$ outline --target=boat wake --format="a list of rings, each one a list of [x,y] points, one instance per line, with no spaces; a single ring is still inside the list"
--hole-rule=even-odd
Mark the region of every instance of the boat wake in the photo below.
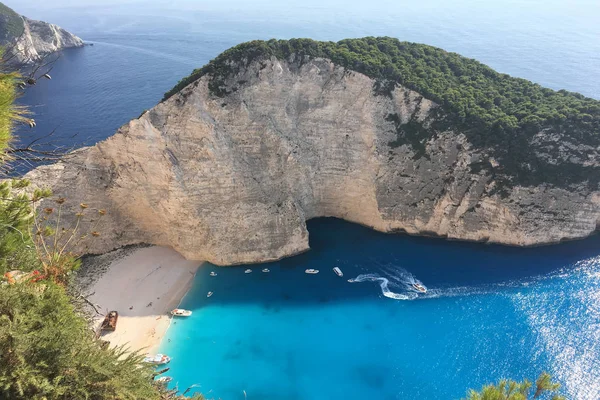
[[[404,300],[427,299],[445,297],[460,297],[493,293],[500,293],[508,289],[516,289],[533,285],[551,279],[559,278],[564,275],[564,271],[559,271],[549,275],[534,276],[529,278],[489,284],[482,284],[474,286],[460,286],[433,288],[427,288],[426,294],[415,289],[415,285],[426,287],[416,277],[406,270],[396,265],[390,264],[383,264],[375,262],[379,273],[371,273],[361,274],[354,278],[347,281],[351,283],[370,282],[378,282],[384,296],[396,300]]]
[[[384,296],[396,300],[410,300],[431,298],[448,297],[465,296],[488,293],[497,290],[497,285],[474,287],[454,287],[429,289],[411,273],[403,268],[392,264],[382,264],[374,261],[381,275],[376,273],[369,273],[359,275],[355,278],[347,280],[351,283],[370,282],[378,282]],[[416,289],[415,285],[425,287],[427,291],[424,293]]]
[[[417,293],[412,293],[402,294],[394,292],[389,289],[390,282],[387,278],[374,274],[363,274],[347,281],[353,283],[358,283],[368,281],[374,281],[379,282],[382,292],[382,294],[386,297],[398,300],[411,300],[417,297]]]

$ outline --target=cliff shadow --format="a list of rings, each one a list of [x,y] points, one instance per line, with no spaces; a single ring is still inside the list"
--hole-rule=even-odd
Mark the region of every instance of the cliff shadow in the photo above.
[[[568,272],[578,267],[581,261],[600,256],[600,236],[596,235],[586,239],[556,245],[531,248],[521,248],[487,244],[450,241],[438,238],[413,237],[403,234],[388,234],[377,232],[366,227],[332,218],[319,218],[308,222],[311,251],[275,262],[231,267],[217,267],[207,262],[199,268],[192,288],[181,305],[195,310],[210,304],[223,305],[229,303],[260,304],[272,313],[282,307],[321,304],[344,301],[359,301],[384,295],[401,300],[425,300],[432,297],[444,297],[444,293],[463,294],[494,292],[517,289],[560,273]],[[418,281],[428,288],[428,294],[419,294],[411,285]],[[332,269],[337,266],[343,271],[344,277],[338,277]],[[305,270],[310,268],[320,270],[316,275],[306,274]],[[361,283],[351,283],[347,281],[358,277]],[[210,298],[206,297],[209,291],[214,293]],[[210,272],[216,272],[218,276],[210,276]],[[266,267],[270,272],[262,272]],[[247,268],[252,273],[244,273]]]

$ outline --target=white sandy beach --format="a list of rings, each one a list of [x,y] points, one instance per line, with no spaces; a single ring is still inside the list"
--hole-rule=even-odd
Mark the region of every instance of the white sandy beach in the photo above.
[[[152,246],[133,250],[123,257],[112,262],[106,271],[87,291],[92,294],[88,299],[99,307],[102,313],[112,310],[118,311],[119,315],[116,331],[105,334],[101,338],[110,341],[112,346],[127,345],[132,349],[150,353],[155,352],[170,323],[169,311],[176,308],[189,288],[195,273],[201,262],[187,260],[177,252],[167,247]],[[97,328],[104,317],[98,317],[96,323]]]

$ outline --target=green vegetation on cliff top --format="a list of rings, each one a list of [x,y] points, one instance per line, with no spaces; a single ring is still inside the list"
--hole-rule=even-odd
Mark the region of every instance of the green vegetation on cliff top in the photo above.
[[[600,127],[600,102],[575,93],[551,90],[526,80],[499,73],[477,61],[427,45],[405,42],[386,37],[370,37],[361,39],[348,39],[337,42],[321,42],[308,39],[253,41],[241,44],[224,52],[205,66],[196,70],[165,95],[165,100],[188,84],[207,74],[212,75],[213,84],[210,89],[217,95],[227,94],[219,84],[236,69],[253,61],[273,57],[287,60],[291,55],[327,58],[344,67],[364,74],[379,81],[381,85],[395,82],[405,86],[442,105],[444,109],[453,113],[463,122],[501,129],[534,128],[550,123],[568,122],[590,129]]]
[[[343,67],[366,75],[375,80],[374,93],[389,96],[396,84],[402,85],[441,105],[445,115],[429,127],[404,136],[405,126],[397,127],[400,139],[390,145],[400,145],[405,142],[414,147],[420,157],[426,140],[438,132],[450,129],[464,133],[472,145],[486,151],[502,164],[505,181],[512,180],[524,185],[546,183],[562,186],[584,182],[595,189],[600,179],[600,172],[596,169],[575,164],[558,165],[542,157],[536,157],[531,144],[533,136],[543,130],[572,138],[575,144],[584,144],[596,147],[600,145],[600,102],[576,93],[563,90],[555,91],[526,80],[499,73],[478,61],[428,45],[404,42],[388,37],[369,37],[360,39],[348,39],[337,42],[322,42],[306,39],[255,41],[244,43],[227,50],[206,65],[182,80],[164,96],[164,101],[206,74],[210,77],[209,88],[213,95],[222,97],[237,89],[226,84],[227,80],[250,63],[276,57],[302,63],[308,58],[326,58]],[[552,156],[559,159],[555,145]],[[590,154],[576,154],[582,160]],[[485,164],[479,168],[491,168]]]
[[[4,42],[19,37],[23,34],[24,30],[24,25],[22,17],[12,9],[8,7],[4,4],[0,2],[0,42]]]

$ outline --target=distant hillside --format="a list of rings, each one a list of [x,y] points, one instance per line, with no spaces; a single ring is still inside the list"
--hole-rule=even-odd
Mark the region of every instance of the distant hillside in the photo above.
[[[0,3],[0,42],[5,42],[21,36],[24,31],[24,22],[22,17],[13,10],[2,3]]]
[[[0,45],[5,47],[7,53],[4,58],[12,64],[25,64],[34,63],[42,58],[46,55],[59,51],[65,48],[83,46],[83,41],[78,37],[56,25],[40,21],[32,20],[20,15],[13,10],[0,2]]]

